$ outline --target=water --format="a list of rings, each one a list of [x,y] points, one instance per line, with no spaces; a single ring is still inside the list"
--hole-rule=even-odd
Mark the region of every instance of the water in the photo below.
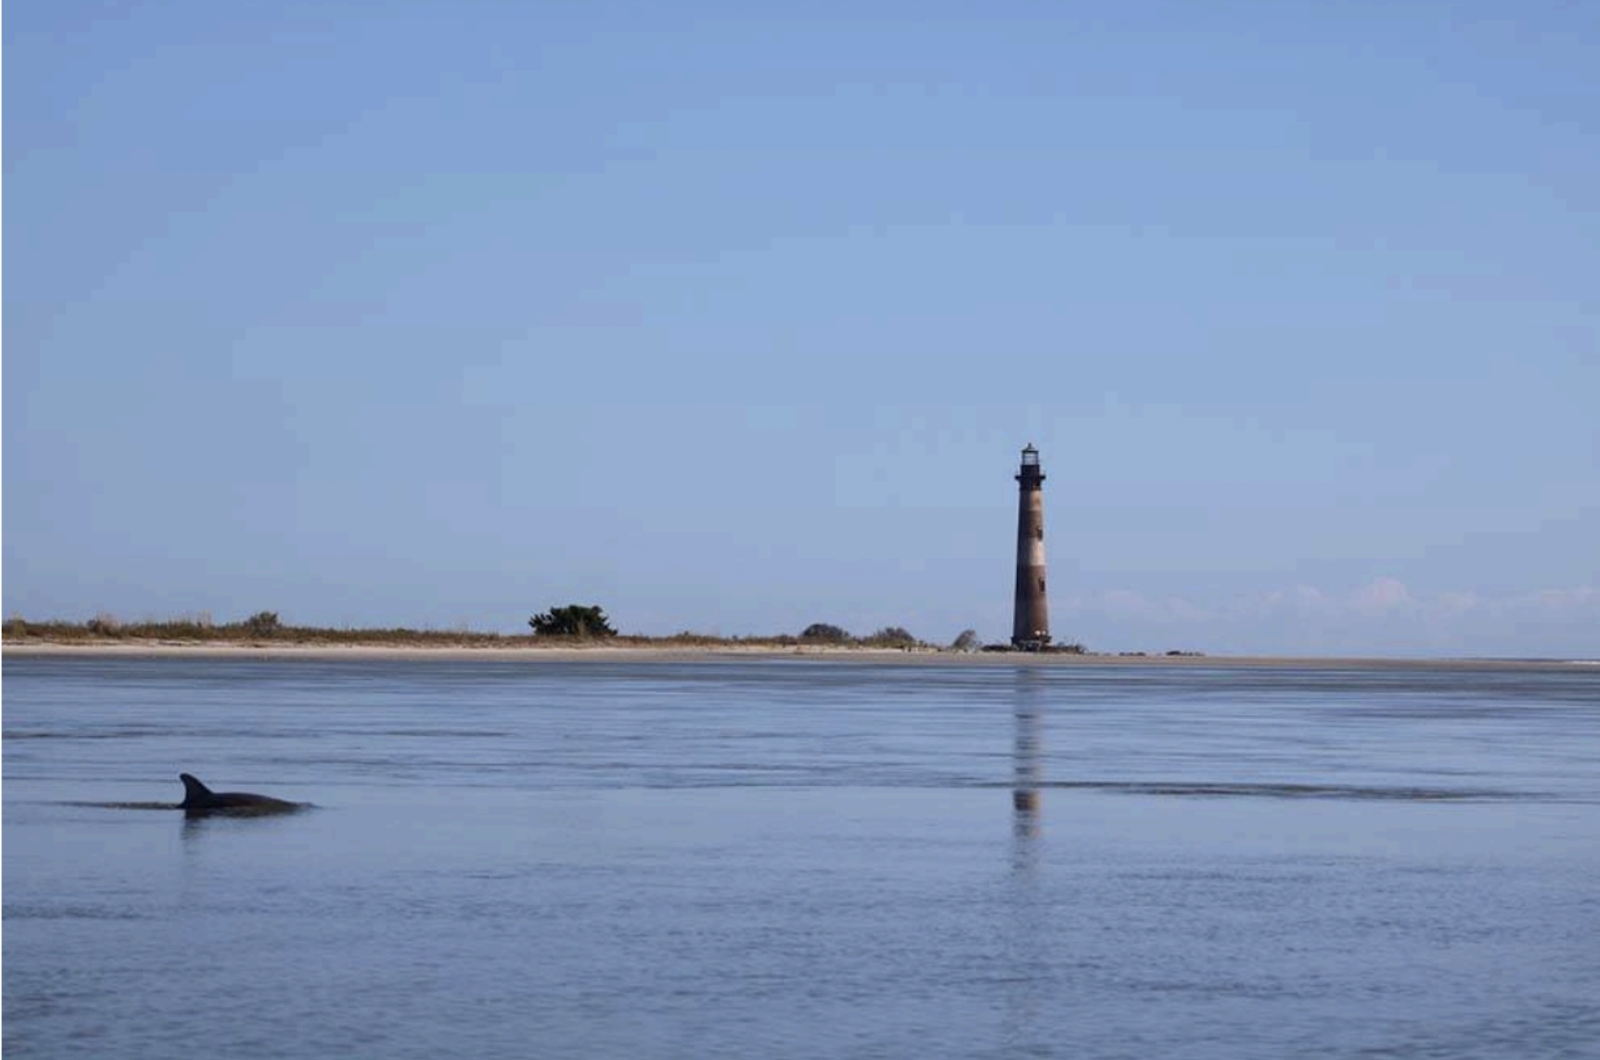
[[[609,663],[11,658],[4,663],[4,1046],[7,1057],[440,1057],[1600,1057],[1600,674],[1593,671],[907,666],[797,660]],[[213,784],[316,804],[293,816],[191,819],[154,805],[180,799],[180,769]]]

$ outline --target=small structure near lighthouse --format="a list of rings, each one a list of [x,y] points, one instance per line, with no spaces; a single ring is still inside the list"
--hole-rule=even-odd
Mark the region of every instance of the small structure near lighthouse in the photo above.
[[[1020,471],[1016,476],[1019,488],[1016,573],[1012,645],[1016,650],[1039,651],[1049,646],[1050,640],[1046,587],[1042,486],[1045,476],[1040,465],[1038,450],[1030,443],[1022,450]]]

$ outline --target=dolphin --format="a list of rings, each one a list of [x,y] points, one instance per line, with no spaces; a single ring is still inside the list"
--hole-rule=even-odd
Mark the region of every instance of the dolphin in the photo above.
[[[239,815],[253,815],[294,812],[303,808],[305,804],[290,802],[257,794],[238,792],[214,792],[190,773],[181,773],[179,777],[185,787],[185,798],[178,806],[189,816],[198,816],[216,813]]]

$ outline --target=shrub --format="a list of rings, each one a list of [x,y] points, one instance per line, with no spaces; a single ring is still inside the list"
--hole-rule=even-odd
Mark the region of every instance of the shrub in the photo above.
[[[798,637],[802,643],[825,644],[849,644],[853,639],[849,633],[840,627],[825,623],[813,623],[805,628]]]
[[[918,646],[919,642],[915,637],[902,627],[885,627],[863,639],[862,643],[868,647],[909,649]]]
[[[684,630],[662,639],[666,642],[673,645],[700,646],[714,645],[722,642],[722,638],[711,635],[698,633],[691,630]]]
[[[244,623],[245,629],[251,636],[260,637],[272,637],[282,629],[277,612],[261,611],[249,617]]]
[[[955,639],[950,646],[952,650],[962,652],[972,652],[977,651],[982,647],[975,629],[964,629]]]
[[[119,635],[121,630],[121,622],[113,615],[102,613],[92,618],[85,623],[86,629],[92,634],[101,636],[114,637]]]
[[[552,607],[550,611],[532,616],[527,623],[536,635],[545,636],[588,637],[604,638],[617,636],[617,632],[610,624],[601,607],[597,605],[586,606],[573,604],[566,607]]]

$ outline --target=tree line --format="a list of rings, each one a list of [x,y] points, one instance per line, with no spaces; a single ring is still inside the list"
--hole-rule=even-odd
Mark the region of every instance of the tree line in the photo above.
[[[7,643],[142,640],[185,642],[332,644],[507,645],[517,642],[517,636],[466,629],[360,628],[330,628],[289,624],[274,611],[260,611],[233,622],[213,622],[209,613],[201,612],[165,620],[124,621],[105,612],[81,622],[55,620],[40,622],[13,616],[2,624]],[[526,622],[533,639],[583,641],[612,640],[631,645],[713,646],[725,644],[758,647],[828,646],[911,650],[937,648],[900,626],[886,626],[860,637],[835,624],[816,621],[796,634],[724,637],[685,631],[665,637],[621,636],[601,605],[560,605],[530,617]],[[968,628],[946,647],[953,651],[976,651],[984,648],[975,631]]]
[[[529,618],[528,624],[536,636],[593,639],[615,638],[618,634],[600,606],[571,604],[564,607],[556,606]],[[857,637],[838,625],[818,622],[810,624],[795,637],[780,636],[772,640],[804,645],[910,649],[934,647],[900,626],[886,626],[866,636]],[[969,629],[963,631],[950,646],[954,650],[966,651],[977,650],[981,647],[976,631]],[[673,639],[705,639],[686,632]]]

